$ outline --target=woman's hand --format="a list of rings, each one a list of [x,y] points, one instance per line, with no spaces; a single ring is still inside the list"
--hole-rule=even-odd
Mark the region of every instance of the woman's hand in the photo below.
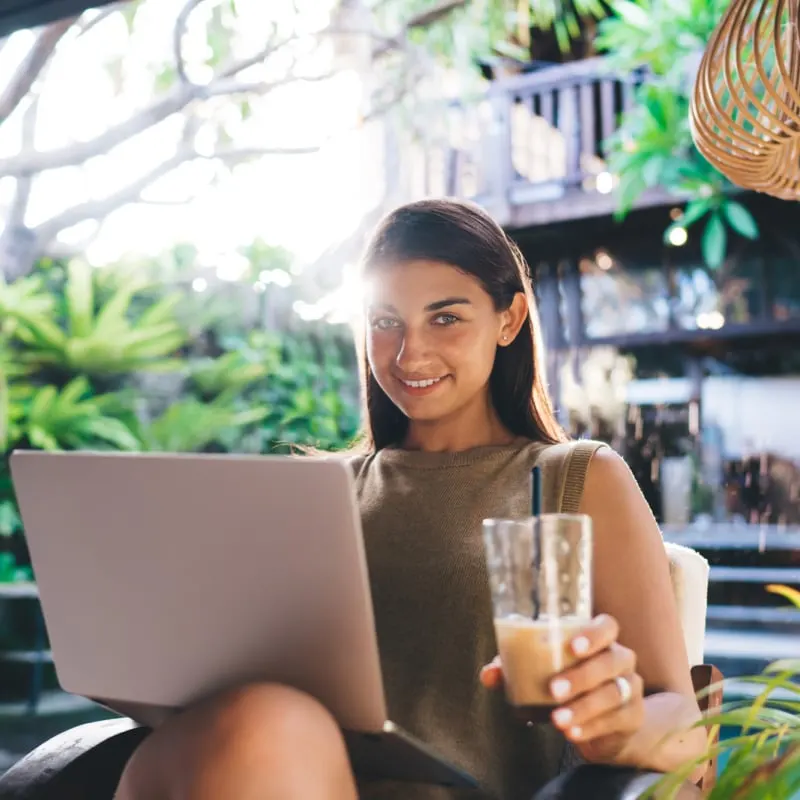
[[[597,617],[572,639],[569,646],[579,661],[553,678],[549,685],[557,707],[552,714],[552,721],[577,748],[586,760],[596,762],[630,763],[626,757],[626,745],[644,722],[644,692],[643,681],[636,671],[636,657],[633,651],[617,643],[619,627],[614,618],[605,614]],[[481,671],[481,682],[489,689],[502,684],[502,666],[498,657]]]

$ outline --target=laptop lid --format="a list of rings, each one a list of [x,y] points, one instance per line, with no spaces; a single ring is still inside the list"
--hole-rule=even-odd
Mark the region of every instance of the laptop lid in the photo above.
[[[99,700],[110,707],[152,724],[155,708],[167,713],[244,681],[267,680],[294,686],[321,700],[345,730],[381,731],[387,718],[360,523],[349,467],[343,460],[281,457],[16,451],[9,459],[59,681],[65,690]]]

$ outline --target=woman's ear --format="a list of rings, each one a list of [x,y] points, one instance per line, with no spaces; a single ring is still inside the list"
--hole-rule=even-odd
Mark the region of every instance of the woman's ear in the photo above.
[[[518,292],[515,296],[509,308],[502,313],[501,317],[502,323],[498,343],[501,346],[506,346],[513,342],[520,331],[528,315],[528,303],[526,295],[522,292]]]

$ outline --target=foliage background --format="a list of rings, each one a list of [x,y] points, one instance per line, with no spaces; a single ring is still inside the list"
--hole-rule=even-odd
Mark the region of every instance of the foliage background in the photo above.
[[[739,191],[699,153],[692,140],[689,113],[694,76],[707,41],[729,5],[730,0],[677,0],[667,3],[660,0],[611,0],[608,16],[601,21],[595,45],[599,52],[607,55],[609,68],[624,74],[642,68],[648,73],[648,80],[638,89],[636,106],[622,116],[620,127],[610,140],[609,170],[619,177],[619,200],[618,217],[625,217],[645,190],[661,187],[687,203],[683,213],[665,232],[666,242],[675,228],[702,227],[702,251],[707,266],[716,270],[722,265],[727,251],[729,230],[749,239],[758,238],[758,228],[750,212],[733,196]]]
[[[272,453],[287,452],[297,444],[332,449],[347,447],[356,434],[359,420],[357,379],[351,332],[347,326],[304,322],[298,318],[277,331],[264,325],[269,296],[292,291],[285,287],[253,280],[218,286],[209,294],[191,291],[192,263],[175,266],[192,251],[185,245],[161,259],[97,269],[76,258],[66,262],[41,259],[31,275],[0,285],[0,454],[0,580],[28,578],[22,530],[8,470],[7,455],[16,448]],[[287,253],[259,244],[246,251],[252,275],[283,269]]]

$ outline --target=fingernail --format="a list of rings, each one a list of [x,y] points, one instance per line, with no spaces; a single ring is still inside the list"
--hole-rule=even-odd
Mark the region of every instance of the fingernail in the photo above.
[[[570,738],[575,739],[580,739],[582,736],[582,730],[580,727],[576,726],[570,729],[569,734]]]
[[[573,640],[572,645],[573,650],[575,654],[580,655],[584,655],[589,651],[590,643],[587,637],[581,636]]]
[[[550,689],[553,695],[556,699],[561,699],[567,697],[569,694],[571,689],[571,685],[569,681],[562,678],[552,681]]]
[[[567,726],[572,719],[573,713],[570,709],[564,708],[556,710],[553,714],[553,721],[557,726],[562,728]]]

